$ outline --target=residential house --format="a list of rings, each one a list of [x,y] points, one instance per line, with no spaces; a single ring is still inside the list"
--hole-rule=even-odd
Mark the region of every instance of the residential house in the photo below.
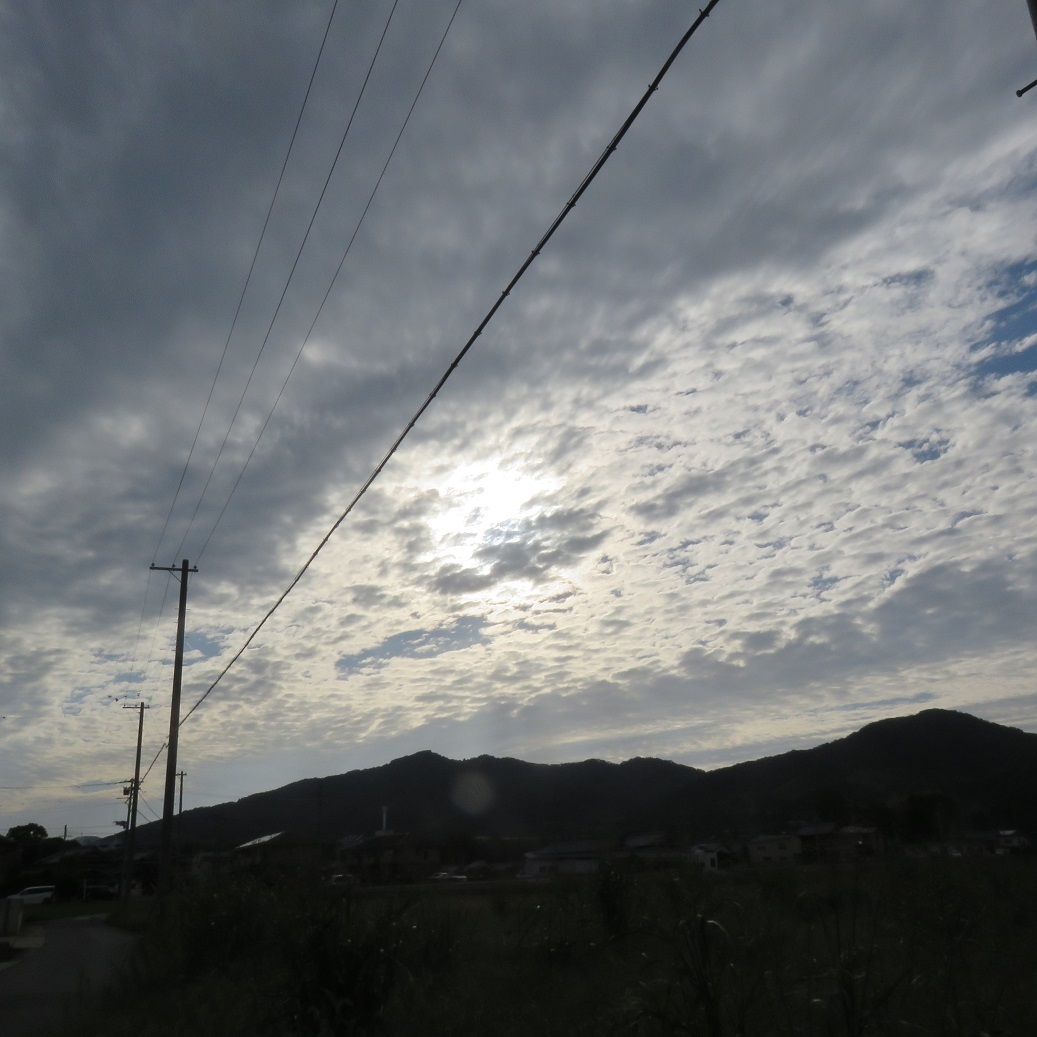
[[[802,843],[799,834],[781,834],[779,835],[759,835],[749,841],[747,845],[750,865],[792,864],[798,862],[802,855]]]
[[[232,851],[233,867],[266,875],[284,877],[305,875],[318,876],[326,862],[332,858],[332,847],[316,841],[281,831],[257,837],[238,846]]]
[[[817,823],[799,826],[796,830],[802,844],[802,858],[805,863],[845,863],[861,858],[881,855],[884,849],[882,835],[876,828],[856,825],[838,827],[832,823]]]
[[[611,856],[611,845],[605,840],[584,840],[580,841],[553,843],[525,854],[525,862],[519,876],[526,879],[542,880],[557,877],[595,874],[599,869],[603,860]]]
[[[353,875],[360,882],[376,884],[422,881],[441,870],[448,861],[444,859],[447,855],[443,846],[437,842],[405,833],[383,830],[366,837],[347,837],[340,841],[336,849],[337,868],[340,873]]]
[[[691,847],[690,858],[693,863],[700,865],[705,872],[709,873],[719,870],[722,859],[729,856],[725,847],[717,843],[702,843]]]

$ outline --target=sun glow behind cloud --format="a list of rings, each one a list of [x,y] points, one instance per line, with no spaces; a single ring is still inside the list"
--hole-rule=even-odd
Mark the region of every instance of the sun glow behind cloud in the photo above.
[[[432,542],[429,557],[441,563],[476,569],[485,568],[484,551],[504,543],[521,529],[524,522],[533,521],[544,512],[544,498],[561,487],[561,481],[542,470],[535,472],[520,464],[483,459],[459,464],[443,479],[436,481],[433,488],[435,504],[427,519]]]

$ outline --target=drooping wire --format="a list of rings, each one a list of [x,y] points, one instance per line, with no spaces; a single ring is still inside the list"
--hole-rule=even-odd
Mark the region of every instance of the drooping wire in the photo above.
[[[314,317],[299,347],[274,401],[256,437],[249,453],[231,488],[227,498],[196,557],[200,560],[223,517],[244,475],[247,468],[296,368],[304,350],[311,338],[315,327],[340,275],[349,254],[374,200],[444,44],[463,0],[457,0],[454,10],[386,160],[363,209]]]
[[[299,111],[285,156],[260,234],[221,355],[189,452],[154,552],[152,562],[155,562],[197,445],[199,438],[243,305],[245,298],[284,178],[285,173],[298,133],[338,5],[338,0],[333,1],[320,46]]]
[[[618,146],[687,43],[720,1],[710,0],[673,50],[643,95],[558,215],[450,364],[427,397],[392,444],[387,452],[313,551],[297,574],[259,622],[244,643],[210,685],[179,722],[181,726],[198,709],[252,642],[263,627],[295,587],[332,536],[381,473],[406,437],[421,417],[509,295],[585,192]]]
[[[339,146],[324,183],[286,281],[234,411],[220,447],[213,462],[189,522],[174,557],[179,557],[192,527],[239,414],[261,358],[265,350],[311,233],[321,206],[343,150],[358,109],[365,95],[368,84],[390,26],[399,1],[395,0],[392,7],[353,108],[340,141]]]

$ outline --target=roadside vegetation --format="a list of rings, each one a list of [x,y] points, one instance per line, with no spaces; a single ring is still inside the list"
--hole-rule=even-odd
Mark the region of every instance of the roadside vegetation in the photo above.
[[[886,861],[838,869],[757,869],[707,876],[697,872],[638,874],[604,867],[597,877],[573,883],[411,887],[390,892],[274,886],[249,877],[198,886],[182,892],[172,905],[167,926],[148,925],[116,991],[88,1005],[70,1033],[103,1032],[107,1035],[334,1035],[338,1034],[435,1035],[742,1035],[961,1035],[1037,1033],[1033,978],[1037,973],[1037,869],[1031,859],[987,859],[972,861]]]

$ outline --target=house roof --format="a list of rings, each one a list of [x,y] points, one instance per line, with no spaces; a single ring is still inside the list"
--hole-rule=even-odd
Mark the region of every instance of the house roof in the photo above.
[[[249,849],[266,844],[284,835],[283,831],[277,832],[261,836],[248,841],[235,848],[239,850]]]

